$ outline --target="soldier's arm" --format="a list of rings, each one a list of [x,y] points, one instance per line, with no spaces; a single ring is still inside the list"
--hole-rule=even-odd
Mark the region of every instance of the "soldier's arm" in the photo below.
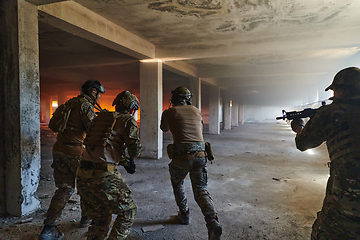
[[[309,120],[303,129],[298,128],[297,133],[295,140],[296,146],[300,151],[305,151],[305,150],[317,147],[322,144],[325,140],[324,129],[322,122],[322,118],[320,113],[317,113]]]
[[[86,132],[88,129],[89,125],[96,116],[95,112],[94,111],[94,107],[91,103],[87,102],[83,102],[81,107],[81,111],[82,119]]]
[[[131,155],[129,156],[135,158],[139,156],[141,151],[142,147],[140,143],[139,134],[139,130],[136,122],[134,118],[130,118],[130,119],[127,123],[127,125],[125,129],[126,143],[125,143],[128,150],[128,154]]]
[[[160,129],[165,132],[169,131],[169,127],[166,119],[166,115],[168,110],[165,110],[162,114],[161,120]]]

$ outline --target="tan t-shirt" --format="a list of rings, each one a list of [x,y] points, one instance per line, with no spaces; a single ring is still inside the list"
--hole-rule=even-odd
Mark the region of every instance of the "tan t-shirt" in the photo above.
[[[162,115],[161,124],[160,128],[165,132],[170,130],[173,136],[174,143],[200,142],[203,142],[202,127],[202,116],[200,110],[194,106],[190,105],[179,105],[181,106],[176,106],[164,111]]]

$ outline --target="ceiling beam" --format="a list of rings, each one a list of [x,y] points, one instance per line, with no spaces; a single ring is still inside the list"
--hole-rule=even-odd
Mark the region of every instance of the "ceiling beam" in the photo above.
[[[181,61],[164,61],[163,64],[163,68],[169,71],[173,72],[182,76],[189,77],[196,77],[197,75],[197,70],[194,66],[190,65],[185,62]]]
[[[39,20],[52,26],[100,44],[139,59],[155,58],[155,46],[149,42],[133,34],[119,26],[73,1],[67,1],[65,2],[54,3],[46,5],[42,5],[38,7],[39,13]]]

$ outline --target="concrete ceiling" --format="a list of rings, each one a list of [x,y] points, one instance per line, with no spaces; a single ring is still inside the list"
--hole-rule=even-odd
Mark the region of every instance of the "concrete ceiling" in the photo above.
[[[322,90],[332,81],[334,74],[344,67],[359,66],[360,54],[360,1],[347,0],[138,0],[74,0],[79,4],[100,15],[130,32],[155,45],[157,58],[164,60],[183,61],[197,68],[197,78],[213,78],[218,85],[238,95],[241,101],[246,104],[280,105],[285,102],[295,105],[328,97]],[[53,72],[55,68],[60,67],[67,73],[87,74],[91,73],[94,77],[101,76],[106,68],[106,78],[122,79],[126,81],[126,76],[136,76],[137,59],[49,26],[40,23],[40,66],[44,75],[47,71]],[[38,5],[60,1],[51,0],[27,0]]]

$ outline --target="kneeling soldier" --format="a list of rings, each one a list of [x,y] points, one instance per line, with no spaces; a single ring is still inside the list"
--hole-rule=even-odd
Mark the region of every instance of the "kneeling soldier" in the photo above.
[[[87,239],[106,239],[108,234],[113,213],[117,216],[108,239],[125,239],[128,235],[133,224],[137,208],[131,197],[131,192],[121,175],[115,168],[116,163],[124,166],[127,172],[131,174],[135,172],[135,165],[132,159],[139,156],[141,149],[138,127],[133,115],[139,108],[139,102],[136,96],[125,90],[117,96],[113,102],[113,106],[115,105],[116,112],[100,112],[91,125],[84,143],[87,147],[81,157],[80,166],[77,171],[77,189],[89,213],[92,222],[88,230],[88,235]],[[126,148],[130,156],[130,160],[125,159],[125,152]]]

